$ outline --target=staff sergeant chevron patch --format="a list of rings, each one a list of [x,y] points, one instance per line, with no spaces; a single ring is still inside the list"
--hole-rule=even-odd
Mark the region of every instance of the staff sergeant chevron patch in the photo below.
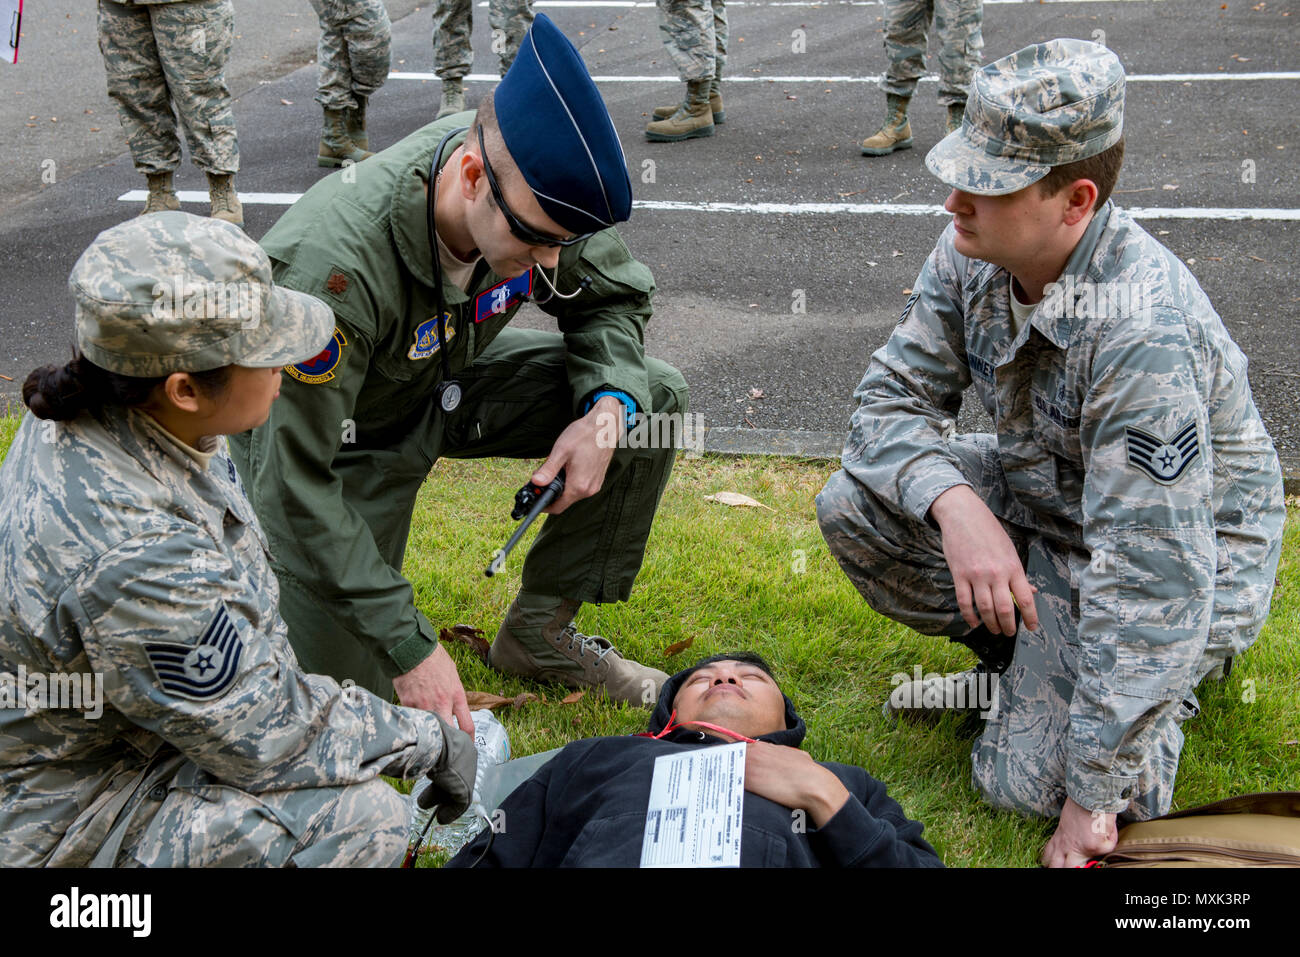
[[[197,701],[215,700],[226,692],[236,676],[243,644],[223,602],[197,644],[171,643],[147,643],[145,647],[150,663],[163,691],[171,695]]]
[[[1169,440],[1133,427],[1126,427],[1128,463],[1145,472],[1161,484],[1172,484],[1180,478],[1188,466],[1200,453],[1199,439],[1195,421],[1191,421],[1179,429],[1175,436]]]

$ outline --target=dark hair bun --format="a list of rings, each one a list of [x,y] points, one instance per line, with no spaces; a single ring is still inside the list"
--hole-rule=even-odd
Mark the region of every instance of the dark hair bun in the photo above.
[[[50,365],[32,371],[25,381],[22,390],[23,401],[39,419],[68,420],[74,418],[86,409],[89,396],[82,375],[79,359],[75,359],[62,367]]]

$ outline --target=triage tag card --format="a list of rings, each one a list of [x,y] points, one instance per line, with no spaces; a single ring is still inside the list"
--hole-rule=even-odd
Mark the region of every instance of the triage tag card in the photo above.
[[[738,867],[740,863],[746,743],[739,742],[658,757],[655,762],[643,841],[640,867]]]

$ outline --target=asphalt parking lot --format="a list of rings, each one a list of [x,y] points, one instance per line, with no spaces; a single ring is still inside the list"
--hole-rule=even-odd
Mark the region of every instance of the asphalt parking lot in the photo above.
[[[845,430],[855,387],[871,353],[884,342],[943,224],[946,189],[923,170],[924,151],[941,137],[943,119],[933,79],[922,82],[912,111],[916,148],[874,160],[860,156],[856,144],[877,127],[883,111],[881,4],[864,0],[728,3],[732,39],[725,87],[727,122],[710,138],[675,144],[648,144],[641,133],[652,107],[680,97],[680,88],[660,41],[653,2],[537,2],[579,46],[608,103],[634,178],[637,206],[623,232],[635,254],[653,268],[659,288],[646,348],[681,368],[692,386],[692,405],[736,448],[833,448]],[[1119,54],[1129,75],[1126,117],[1127,156],[1115,198],[1190,266],[1247,356],[1257,403],[1291,477],[1300,476],[1300,293],[1296,279],[1300,157],[1295,105],[1300,83],[1300,3],[1174,0],[985,0],[985,62],[1055,35],[1102,40]],[[12,394],[32,366],[67,359],[72,339],[72,308],[65,279],[78,254],[99,231],[137,212],[144,179],[134,172],[105,84],[91,5],[75,0],[29,5],[18,66],[0,64],[0,110],[6,162],[0,170],[0,375],[0,393]],[[239,181],[249,234],[260,238],[292,199],[326,173],[314,164],[321,116],[314,102],[316,24],[306,0],[235,0],[239,45],[230,69],[242,157]],[[432,70],[429,10],[408,1],[388,3],[394,22],[394,75],[372,101],[372,142],[383,147],[433,119],[439,88]],[[475,65],[469,89],[471,103],[496,77],[484,5],[476,2]],[[187,162],[177,177],[181,190],[205,190],[202,174]],[[519,321],[545,328],[552,321],[532,307]],[[974,428],[983,414],[967,402],[962,423]],[[206,194],[196,193],[187,210],[206,212]]]

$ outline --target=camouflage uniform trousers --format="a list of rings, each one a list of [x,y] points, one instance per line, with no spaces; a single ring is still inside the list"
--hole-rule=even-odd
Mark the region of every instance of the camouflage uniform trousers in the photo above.
[[[109,97],[115,101],[136,169],[143,174],[175,171],[181,163],[181,152],[172,105],[179,116],[194,163],[206,173],[225,174],[238,172],[239,154],[230,92],[225,80],[225,67],[231,51],[234,16],[231,0],[205,0],[139,5],[100,0],[98,20],[99,46],[105,63]]]
[[[980,63],[982,47],[982,0],[885,0],[885,48],[890,61],[883,86],[886,93],[909,97],[913,95],[919,78],[925,74],[924,54],[927,46],[926,36],[932,20],[939,40],[939,68],[940,82],[938,98],[941,105],[964,104],[973,73]]]
[[[726,61],[728,26],[724,0],[657,0],[659,27],[666,47],[683,81],[700,80],[720,76]]]
[[[406,849],[411,820],[406,799],[381,778],[346,786],[279,790],[253,793],[221,783],[187,760],[169,780],[148,789],[137,805],[117,859],[117,866],[160,867],[391,867],[400,864]]]
[[[1066,746],[1069,735],[1071,701],[1077,677],[1079,601],[1072,583],[1089,561],[1088,553],[1041,533],[1029,511],[1014,498],[1002,473],[996,436],[984,434],[957,435],[947,443],[977,495],[999,519],[1019,553],[1029,581],[1039,590],[1034,598],[1041,625],[1036,633],[1020,627],[1013,662],[1000,678],[997,707],[972,749],[972,784],[992,806],[1049,817],[1058,816],[1066,797]],[[939,530],[895,511],[845,471],[833,475],[817,499],[818,520],[831,552],[872,609],[923,634],[961,636],[972,630],[960,616],[954,582],[943,553]],[[1144,820],[1168,812],[1183,740],[1179,724],[1200,710],[1190,687],[1171,717],[1146,729],[1150,759],[1139,776],[1136,792],[1122,818]],[[1222,648],[1219,655],[1210,649],[1200,663],[1193,686],[1231,650]]]
[[[470,72],[473,56],[471,41],[473,0],[438,0],[433,12],[433,32],[434,70],[441,80],[462,79]],[[489,0],[489,21],[492,33],[492,49],[500,58],[500,73],[504,77],[534,19],[532,0]]]
[[[358,106],[355,97],[368,97],[383,85],[389,73],[391,58],[391,23],[382,0],[310,0],[320,21],[321,35],[318,46],[318,87],[315,99],[324,109],[342,111]]]

